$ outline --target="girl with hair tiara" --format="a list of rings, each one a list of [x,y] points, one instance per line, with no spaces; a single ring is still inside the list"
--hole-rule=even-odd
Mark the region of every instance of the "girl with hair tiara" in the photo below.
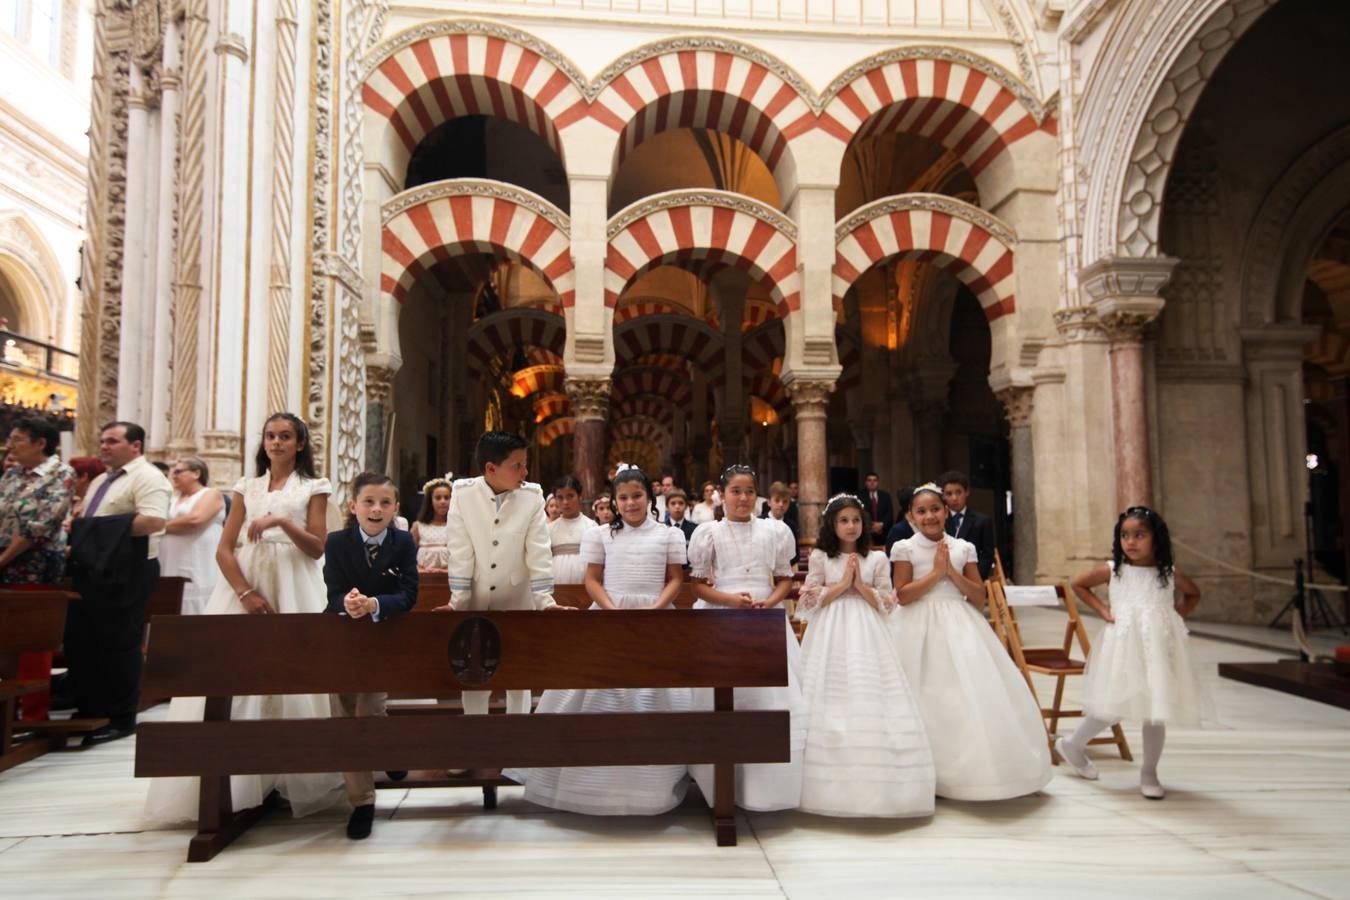
[[[448,516],[452,495],[452,485],[447,479],[436,477],[424,483],[422,503],[416,522],[412,525],[411,534],[417,550],[417,567],[419,572],[434,574],[447,574],[449,561],[448,546]]]
[[[827,502],[817,543],[808,560],[809,569],[797,608],[798,617],[810,623],[802,645],[803,718],[807,724],[800,809],[820,815],[896,817],[927,816],[934,812],[935,772],[924,724],[884,619],[895,609],[886,555],[870,548],[870,519],[858,497],[841,493]]]
[[[916,534],[893,545],[891,553],[898,604],[897,644],[902,665],[916,693],[936,767],[937,795],[950,799],[980,801],[1007,799],[1033,793],[1046,786],[1053,774],[1041,712],[1019,670],[978,610],[986,596],[978,569],[976,548],[969,542],[944,534],[947,509],[940,488],[929,482],[914,489],[909,513]]]
[[[581,540],[580,559],[584,562],[586,591],[593,601],[592,610],[668,609],[683,582],[685,543],[682,532],[659,523],[648,514],[653,493],[649,479],[638,467],[620,463],[612,483],[619,516],[613,524],[586,528]],[[507,776],[525,784],[525,799],[543,806],[593,815],[655,815],[680,805],[687,789],[687,768],[683,765],[540,768],[507,771]],[[687,711],[691,708],[688,689],[624,689],[594,690],[546,690],[535,714]]]
[[[1085,752],[1088,742],[1099,732],[1125,718],[1142,720],[1143,752],[1139,789],[1145,798],[1159,800],[1166,795],[1156,773],[1165,738],[1165,724],[1199,725],[1203,693],[1188,654],[1185,619],[1199,604],[1200,592],[1196,583],[1174,566],[1169,530],[1159,513],[1138,505],[1122,513],[1114,528],[1112,561],[1074,578],[1071,586],[1079,598],[1097,611],[1107,623],[1087,663],[1084,681],[1084,719],[1072,736],[1056,740],[1056,750],[1083,779],[1096,780],[1099,774]],[[1092,588],[1110,582],[1110,606],[1098,599]]]
[[[748,466],[732,465],[723,472],[721,482],[725,519],[700,524],[689,541],[689,559],[697,600],[695,608],[781,609],[792,583],[791,559],[797,554],[796,542],[787,526],[778,519],[753,517],[757,498],[755,472]],[[783,610],[789,684],[785,687],[735,689],[734,701],[737,709],[787,709],[790,713],[790,763],[736,765],[736,804],[748,810],[765,811],[796,808],[800,804],[805,731],[799,675],[801,650]],[[706,799],[713,798],[713,772],[710,764],[689,767]],[[712,710],[712,690],[696,691],[695,708]]]
[[[553,560],[554,584],[582,584],[585,578],[586,566],[580,554],[583,535],[597,523],[582,514],[580,508],[581,483],[573,475],[564,475],[555,482],[552,497],[558,508],[559,516],[548,523]]]

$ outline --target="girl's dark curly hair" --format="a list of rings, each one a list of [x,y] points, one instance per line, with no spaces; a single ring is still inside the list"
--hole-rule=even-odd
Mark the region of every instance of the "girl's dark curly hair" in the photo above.
[[[1134,519],[1140,521],[1153,537],[1153,548],[1159,582],[1161,586],[1166,586],[1174,571],[1173,554],[1169,531],[1165,522],[1157,512],[1143,506],[1135,506],[1127,509],[1120,515],[1114,529],[1112,554],[1115,577],[1119,577],[1125,558],[1121,538],[1122,527],[1127,520]]]
[[[871,549],[870,537],[871,525],[870,516],[857,497],[845,494],[832,498],[825,508],[816,547],[832,558],[841,552],[840,542],[835,527],[838,515],[843,509],[852,508],[859,510],[862,521],[862,532],[856,542],[856,552],[864,558]]]
[[[635,466],[631,466],[617,473],[612,482],[613,492],[610,497],[609,504],[614,517],[609,524],[612,533],[616,533],[626,525],[617,508],[617,495],[622,484],[633,482],[641,484],[646,493],[650,505],[654,496],[652,484],[648,476],[641,470]]]

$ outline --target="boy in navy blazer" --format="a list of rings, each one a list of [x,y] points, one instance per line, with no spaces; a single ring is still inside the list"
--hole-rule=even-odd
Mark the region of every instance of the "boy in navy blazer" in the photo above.
[[[325,546],[324,576],[328,598],[326,612],[377,623],[392,619],[414,607],[419,585],[415,546],[411,535],[393,527],[399,506],[396,486],[386,474],[362,472],[353,482],[346,529],[328,534]],[[354,808],[346,830],[350,839],[363,839],[371,833],[375,808],[374,778],[371,772],[343,773],[348,797]],[[330,694],[330,706],[333,717],[385,716],[385,693]],[[401,779],[407,772],[389,772],[390,778]]]

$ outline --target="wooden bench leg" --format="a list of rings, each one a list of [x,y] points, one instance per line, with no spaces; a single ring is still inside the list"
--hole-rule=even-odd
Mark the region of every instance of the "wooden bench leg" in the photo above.
[[[718,846],[735,846],[737,842],[737,834],[735,821],[735,765],[728,763],[714,764],[714,784],[713,811],[716,842]],[[715,688],[714,693],[714,707],[716,711],[731,711],[734,707],[734,696],[732,688]]]
[[[205,862],[210,860],[277,805],[277,793],[272,791],[260,806],[234,813],[230,780],[229,776],[201,777],[199,792],[199,820],[198,833],[190,840],[187,862]],[[223,721],[229,719],[232,698],[213,698],[206,700],[204,719],[208,721]]]
[[[497,808],[498,800],[497,790],[496,786],[483,786],[482,790],[483,794],[483,808],[486,810],[492,810]]]

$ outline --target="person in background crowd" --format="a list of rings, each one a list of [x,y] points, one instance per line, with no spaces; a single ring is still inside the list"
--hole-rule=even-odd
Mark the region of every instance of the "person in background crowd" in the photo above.
[[[969,477],[963,472],[952,470],[939,475],[938,482],[949,511],[945,527],[946,533],[955,538],[969,541],[977,551],[979,572],[982,579],[987,579],[993,568],[994,554],[994,530],[992,520],[978,512],[967,508],[970,486]]]
[[[187,615],[203,613],[220,576],[220,568],[215,558],[225,517],[224,501],[219,491],[208,486],[209,474],[206,464],[197,457],[183,457],[171,467],[169,475],[175,489],[169,510],[169,519],[160,550],[161,576],[186,576],[190,581],[183,586],[181,613]]]

